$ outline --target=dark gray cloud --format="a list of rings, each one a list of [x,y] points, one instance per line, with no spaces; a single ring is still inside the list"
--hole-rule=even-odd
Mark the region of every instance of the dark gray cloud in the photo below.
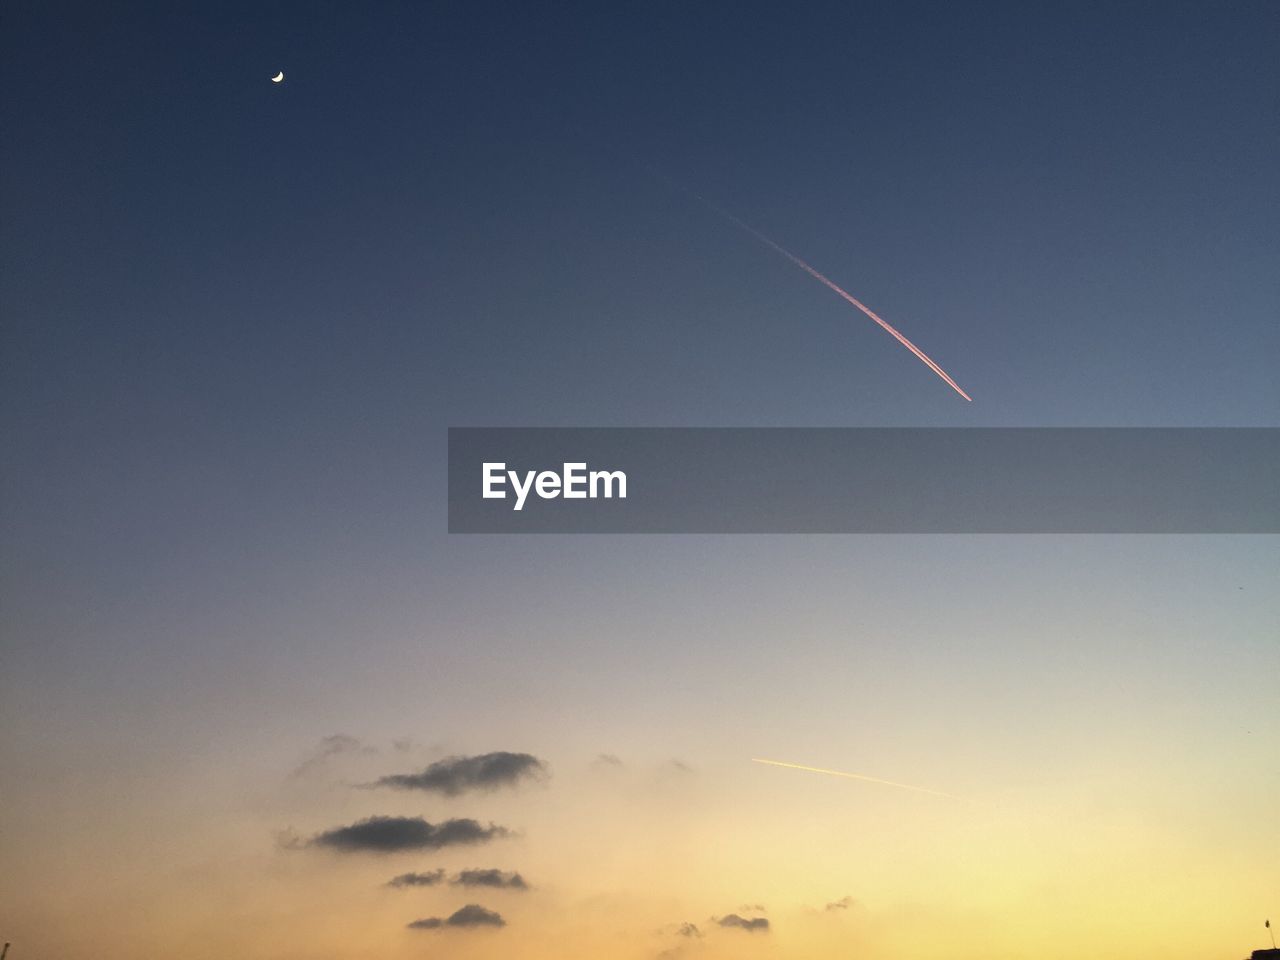
[[[530,754],[503,752],[466,757],[455,756],[433,763],[420,773],[388,775],[377,780],[373,785],[405,789],[439,792],[447,796],[454,796],[471,791],[487,791],[514,786],[522,780],[546,775],[546,768],[543,762]]]
[[[826,904],[825,911],[846,910],[850,908],[854,903],[853,898],[848,895],[838,900]]]
[[[484,927],[492,927],[499,928],[505,926],[505,921],[500,914],[475,904],[468,904],[455,912],[447,918],[442,919],[437,917],[419,919],[406,925],[411,929],[469,928]]]
[[[461,871],[452,878],[451,883],[456,886],[501,888],[502,889],[527,890],[528,885],[519,872],[506,873],[497,869],[472,869]]]
[[[676,931],[677,935],[688,938],[701,938],[703,935],[697,926],[693,923],[685,922]]]
[[[441,868],[437,870],[423,873],[415,872],[401,874],[388,881],[388,886],[399,887],[433,886],[441,883],[444,877],[444,872]]]
[[[352,824],[323,832],[311,838],[310,845],[324,847],[344,852],[368,851],[373,852],[391,852],[409,850],[437,849],[449,846],[478,844],[510,835],[510,831],[493,823],[485,826],[472,819],[450,819],[434,825],[419,817],[375,816]]]
[[[763,917],[745,918],[737,914],[730,914],[714,920],[718,925],[724,928],[738,928],[749,932],[768,931],[770,926],[769,920]]]

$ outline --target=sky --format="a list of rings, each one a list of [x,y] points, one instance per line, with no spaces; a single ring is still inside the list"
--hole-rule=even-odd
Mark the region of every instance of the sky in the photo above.
[[[13,957],[470,958],[1140,958],[1236,960],[1269,943],[1262,920],[1280,921],[1280,711],[1280,544],[1275,536],[448,536],[444,446],[449,426],[1280,426],[1280,197],[1276,4],[331,4],[301,4],[7,4],[0,33],[0,443],[0,933]],[[868,304],[927,352],[974,398],[968,404],[871,321],[691,195],[742,218]],[[750,762],[757,757],[845,771],[941,791],[949,798]]]

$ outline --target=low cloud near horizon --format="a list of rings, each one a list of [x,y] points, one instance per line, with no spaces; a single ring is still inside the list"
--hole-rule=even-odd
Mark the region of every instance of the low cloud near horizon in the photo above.
[[[393,887],[437,886],[444,879],[444,869],[438,869],[430,872],[413,872],[401,874],[388,881],[387,885]]]
[[[714,921],[722,928],[735,928],[744,930],[748,932],[768,931],[770,927],[769,919],[763,917],[745,918],[737,914],[729,914]]]
[[[496,869],[467,869],[454,874],[448,881],[451,886],[472,887],[526,891],[530,886],[519,872],[506,872]],[[439,885],[445,881],[445,872],[442,868],[427,872],[413,872],[401,874],[388,881],[387,886],[396,887],[418,887]]]
[[[529,886],[519,872],[506,873],[497,869],[471,869],[461,871],[452,878],[451,884],[456,886],[479,887],[487,887],[504,889],[527,890]]]
[[[472,819],[450,819],[433,825],[420,817],[373,816],[349,825],[334,828],[315,835],[306,845],[328,848],[342,852],[371,852],[384,853],[408,850],[438,849],[450,846],[478,844],[509,836],[511,831],[492,823],[486,826]]]
[[[409,929],[467,928],[488,927],[500,928],[506,925],[506,921],[497,912],[489,910],[477,904],[468,904],[446,918],[433,917],[420,919],[406,924]]]

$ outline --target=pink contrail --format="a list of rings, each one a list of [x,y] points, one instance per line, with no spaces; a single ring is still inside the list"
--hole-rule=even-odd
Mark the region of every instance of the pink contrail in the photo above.
[[[712,204],[704,198],[695,194],[702,203],[784,257],[858,309],[879,325],[924,363],[966,400],[972,402],[972,398],[934,361],[895,328],[860,301],[817,270],[744,221]]]

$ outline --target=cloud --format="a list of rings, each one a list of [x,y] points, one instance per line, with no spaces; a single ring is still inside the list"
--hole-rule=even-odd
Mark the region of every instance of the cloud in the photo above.
[[[444,919],[436,917],[420,919],[406,925],[411,929],[469,928],[486,927],[484,926],[499,928],[507,924],[500,914],[475,904],[468,904]]]
[[[504,752],[467,757],[455,756],[433,763],[420,773],[388,775],[378,779],[372,786],[388,786],[393,788],[439,792],[447,796],[454,796],[470,791],[487,791],[514,786],[523,779],[545,775],[546,769],[544,762],[529,754]]]
[[[365,744],[357,738],[344,734],[334,734],[323,738],[317,748],[297,767],[289,775],[291,779],[301,778],[318,771],[331,759],[346,754],[372,754],[377,752],[376,748]]]
[[[763,917],[745,918],[737,914],[730,914],[714,920],[718,925],[724,928],[738,928],[749,932],[768,931],[770,926],[769,920]]]
[[[853,905],[854,901],[852,897],[847,895],[840,899],[826,904],[824,910],[828,912],[838,910],[847,910]]]
[[[343,852],[393,852],[405,850],[439,849],[447,846],[476,844],[511,835],[506,828],[492,824],[484,826],[472,819],[450,819],[434,825],[419,817],[374,816],[343,827],[339,827],[317,834],[310,840],[309,845],[325,847]]]
[[[702,944],[698,942],[706,935],[694,924],[687,921],[674,927],[674,935],[682,938],[682,942],[661,951],[657,955],[656,960],[680,960],[701,948]],[[668,927],[663,931],[666,935],[672,932],[672,927]]]
[[[479,887],[487,887],[520,890],[528,890],[528,884],[518,872],[506,873],[496,869],[472,869],[461,871],[452,878],[451,883],[456,886]]]
[[[595,769],[618,768],[624,766],[623,762],[617,755],[605,753],[600,753],[591,761],[591,767]]]
[[[439,884],[444,879],[444,872],[441,868],[437,870],[425,873],[406,873],[399,875],[388,881],[387,885],[393,887],[433,886]]]

